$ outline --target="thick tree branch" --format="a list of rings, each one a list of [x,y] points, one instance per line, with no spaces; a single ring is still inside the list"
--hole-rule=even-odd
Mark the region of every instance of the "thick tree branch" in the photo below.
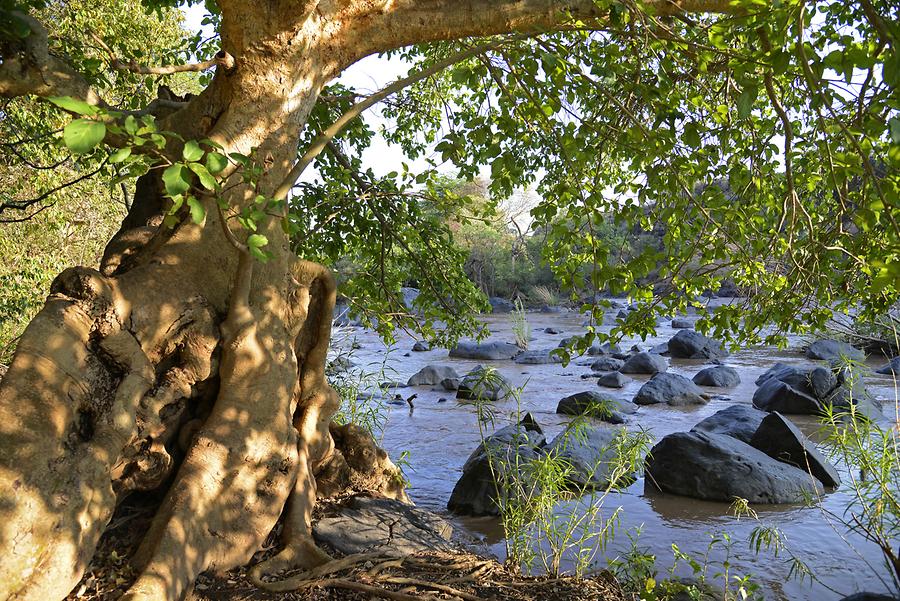
[[[425,69],[398,80],[379,91],[369,96],[352,107],[342,115],[318,137],[313,142],[307,151],[292,168],[273,195],[274,200],[278,201],[286,199],[291,189],[314,159],[326,149],[331,141],[352,121],[369,108],[388,97],[455,64],[501,45],[502,41],[494,41],[459,52]]]
[[[359,18],[361,43],[371,46],[369,53],[430,41],[451,40],[474,36],[487,36],[513,32],[532,33],[559,30],[571,26],[584,27],[599,19],[605,23],[608,9],[598,5],[595,0],[394,0],[388,3],[379,3],[379,11],[372,10]],[[729,0],[646,0],[639,3],[640,10],[659,16],[676,15],[684,13],[737,13],[742,11]],[[377,30],[378,35],[371,35],[372,30]]]
[[[34,95],[43,97],[58,96],[68,96],[82,100],[92,105],[103,105],[101,98],[82,76],[64,61],[52,55],[49,50],[47,31],[35,18],[23,13],[15,13],[19,18],[27,22],[32,33],[19,44],[4,45],[1,49],[3,53],[0,62],[0,97],[10,98],[28,95]]]

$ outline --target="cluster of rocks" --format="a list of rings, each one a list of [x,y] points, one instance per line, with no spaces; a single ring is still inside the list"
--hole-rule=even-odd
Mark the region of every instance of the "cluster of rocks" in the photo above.
[[[424,367],[408,379],[407,386],[439,386],[445,391],[451,392],[455,391],[458,400],[467,401],[489,400],[494,401],[508,397],[513,391],[512,385],[507,378],[495,370],[479,365],[461,377],[453,367],[435,364]]]
[[[840,479],[835,469],[793,423],[779,413],[768,413],[743,405],[734,405],[715,414],[697,424],[690,432],[679,432],[664,437],[651,450],[646,460],[646,486],[671,493],[700,499],[731,502],[738,496],[753,503],[798,503],[821,494],[825,489],[839,486]]]
[[[528,495],[536,493],[535,484],[523,478],[529,463],[548,456],[560,458],[570,466],[566,483],[572,491],[583,491],[589,488],[602,488],[608,486],[618,467],[614,442],[620,430],[587,425],[579,428],[577,432],[567,429],[548,443],[540,426],[529,413],[520,422],[503,427],[484,439],[463,464],[462,473],[451,494],[447,506],[454,513],[479,516],[500,514],[500,504],[516,495]],[[626,483],[631,476],[615,483]]]

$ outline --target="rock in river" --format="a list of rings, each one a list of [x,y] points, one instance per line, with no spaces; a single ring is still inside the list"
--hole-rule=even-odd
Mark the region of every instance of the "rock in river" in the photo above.
[[[719,411],[696,424],[691,431],[721,434],[731,436],[748,444],[763,420],[769,414],[745,404],[735,404]]]
[[[806,350],[806,357],[810,359],[832,361],[837,361],[842,358],[846,358],[855,361],[861,361],[865,360],[865,353],[858,349],[847,343],[829,339],[814,341]]]
[[[457,392],[457,400],[498,400],[509,396],[512,391],[512,384],[501,374],[495,370],[479,365],[463,377],[459,382]]]
[[[708,359],[724,357],[728,355],[719,342],[692,330],[682,329],[677,332],[668,342],[668,349],[671,356],[677,358],[702,359]]]
[[[453,367],[440,365],[428,365],[409,378],[407,385],[411,386],[438,385],[445,379],[458,379],[459,376]]]
[[[762,451],[774,459],[793,465],[817,478],[825,487],[837,487],[840,483],[840,478],[836,470],[818,451],[815,447],[792,422],[776,412],[770,414],[763,420],[750,441],[750,445]]]
[[[541,456],[546,441],[540,428],[528,414],[520,423],[504,427],[485,439],[470,456],[463,466],[461,476],[454,487],[447,506],[450,511],[466,515],[499,515],[499,509],[497,505],[497,486],[494,477],[501,486],[517,468]]]
[[[610,480],[616,467],[616,448],[614,442],[622,430],[595,426],[586,426],[576,429],[567,429],[560,433],[547,447],[547,453],[555,453],[568,461],[573,470],[568,476],[570,483],[578,488],[590,487],[603,488],[610,484]],[[633,474],[618,476],[616,486],[633,482]]]
[[[610,388],[624,388],[632,379],[616,371],[601,374],[597,382],[599,386]]]
[[[633,403],[622,400],[612,399],[594,391],[584,391],[564,398],[559,401],[556,411],[558,414],[575,415],[586,415],[616,424],[625,423],[626,419],[625,415],[637,413],[638,407]]]
[[[503,342],[488,342],[484,343],[466,342],[462,342],[448,352],[450,357],[459,358],[481,360],[508,360],[513,358],[522,352],[520,348],[514,344]]]
[[[538,350],[530,350],[520,353],[515,359],[515,363],[529,365],[560,363],[562,362],[562,356],[557,352],[551,352],[557,349],[542,349]]]
[[[639,352],[629,357],[624,363],[619,371],[626,374],[655,374],[661,372],[665,372],[668,367],[666,359],[657,354],[653,354],[646,352]]]
[[[671,493],[701,499],[729,502],[740,496],[752,503],[798,503],[823,491],[819,482],[800,469],[773,459],[761,451],[731,436],[701,432],[682,432],[667,435],[652,449],[646,463],[646,485]]]
[[[703,404],[709,402],[703,396],[703,391],[695,384],[682,376],[671,373],[658,373],[642,386],[632,401],[638,405],[649,405],[665,403],[674,406],[679,406]]]
[[[704,368],[693,377],[693,382],[699,385],[715,387],[731,388],[739,385],[741,381],[738,372],[732,367],[721,365]]]

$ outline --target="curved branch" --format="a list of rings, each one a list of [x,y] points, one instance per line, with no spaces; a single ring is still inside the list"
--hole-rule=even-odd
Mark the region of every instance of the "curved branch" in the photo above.
[[[334,139],[346,126],[363,112],[374,105],[388,97],[459,62],[499,46],[503,40],[486,43],[457,53],[421,71],[398,80],[353,106],[340,117],[319,136],[313,142],[306,152],[293,167],[276,190],[273,196],[275,201],[284,200],[292,188],[312,161],[328,147],[330,141]]]
[[[110,57],[110,67],[116,70],[129,71],[137,74],[152,75],[165,75],[186,72],[200,72],[220,65],[229,71],[235,67],[235,58],[224,50],[218,51],[211,59],[198,63],[175,65],[153,66],[140,65],[135,60],[124,61],[120,60],[109,46],[95,33],[91,32],[91,36]]]

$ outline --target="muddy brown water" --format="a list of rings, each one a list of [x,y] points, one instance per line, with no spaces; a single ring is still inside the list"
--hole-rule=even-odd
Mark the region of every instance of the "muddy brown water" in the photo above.
[[[707,554],[711,536],[727,534],[732,542],[728,553],[732,575],[751,574],[766,599],[799,600],[837,599],[857,591],[890,591],[892,584],[878,549],[831,519],[823,509],[796,505],[755,505],[760,520],[731,517],[728,505],[645,490],[642,477],[630,487],[605,499],[606,511],[622,506],[621,520],[615,536],[596,560],[601,568],[631,547],[629,535],[640,529],[639,548],[656,556],[661,577],[673,563],[672,545],[701,560]],[[394,460],[407,451],[405,471],[411,484],[410,495],[417,505],[442,514],[460,530],[503,559],[503,532],[496,518],[462,518],[448,513],[445,506],[465,460],[481,440],[474,407],[456,402],[454,394],[428,387],[400,389],[404,397],[416,393],[415,408],[389,405],[382,443]],[[595,379],[581,379],[591,368],[576,364],[518,365],[511,361],[475,361],[449,358],[447,349],[410,353],[414,339],[402,333],[394,346],[386,346],[373,331],[353,327],[348,334],[360,344],[352,359],[362,371],[384,373],[380,380],[404,381],[427,364],[451,365],[462,375],[480,363],[492,365],[517,386],[522,386],[521,410],[531,412],[551,440],[571,418],[554,413],[560,398],[584,390],[597,390],[612,397],[630,400],[649,376],[637,376],[622,390],[599,388]],[[796,348],[802,341],[794,340],[790,349],[752,348],[733,353],[725,362],[737,369],[743,382],[734,389],[708,389],[710,393],[723,395],[704,406],[685,408],[662,406],[643,407],[629,421],[651,431],[655,441],[672,432],[687,431],[702,419],[734,403],[751,403],[756,378],[776,362],[809,363]],[[527,317],[532,330],[531,349],[554,348],[565,337],[584,332],[585,316],[571,311],[553,314],[529,313]],[[818,580],[790,578],[789,553],[753,552],[748,544],[752,530],[761,525],[777,526],[783,534],[789,550],[809,566]],[[868,389],[884,404],[884,413],[896,422],[897,406],[893,379],[883,376],[867,378]],[[842,472],[843,487],[824,496],[823,508],[839,516],[851,499],[847,474]],[[483,317],[492,333],[490,340],[514,341],[509,315],[493,315]],[[709,363],[701,360],[669,359],[669,371],[690,377]],[[668,340],[675,332],[665,320],[654,338],[621,342],[622,349],[638,342],[646,348]],[[719,572],[726,553],[723,545],[717,545],[710,554],[710,577]],[[808,435],[814,436],[818,426],[812,417],[791,416]],[[497,415],[511,417],[517,409],[514,401],[496,403]],[[577,510],[577,502],[560,504],[560,512]],[[688,577],[691,571],[684,564],[675,574]],[[553,336],[542,331],[549,326],[561,331]],[[870,359],[873,367],[884,362],[878,358]]]

